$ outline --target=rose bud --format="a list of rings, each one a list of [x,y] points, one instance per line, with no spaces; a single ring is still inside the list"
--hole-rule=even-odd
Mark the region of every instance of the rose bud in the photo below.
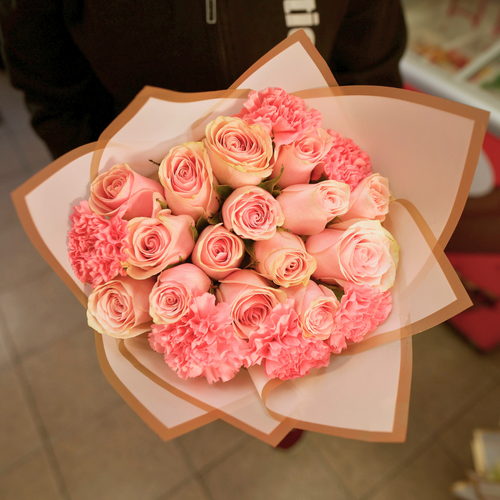
[[[271,175],[272,169],[269,164],[273,152],[271,138],[267,132],[258,125],[250,125],[238,118],[225,117],[221,116],[208,124],[205,131],[204,143],[208,153],[213,171],[220,184],[229,185],[234,188],[251,185],[256,185]]]
[[[245,255],[245,246],[243,242],[240,238],[223,227],[221,224],[206,227],[200,235],[194,247],[191,258],[193,263],[206,273],[211,278],[215,280],[220,280],[239,269]]]
[[[281,146],[275,150],[273,159],[271,162],[273,166],[273,172],[272,177],[277,177],[280,173],[282,166],[284,170],[278,183],[279,187],[284,188],[296,184],[304,184],[309,182],[313,169],[320,163],[331,148],[332,138],[324,129],[318,128],[309,131],[291,144]]]
[[[348,210],[343,217],[344,222],[351,219],[367,219],[383,221],[389,210],[389,205],[393,198],[389,188],[389,180],[377,173],[367,177],[360,182],[352,192]]]
[[[154,278],[139,281],[128,277],[118,277],[95,288],[88,298],[87,311],[88,325],[100,333],[109,335],[116,338],[131,338],[151,330],[151,317],[149,313],[149,296],[155,282]]]
[[[164,271],[159,275],[156,283],[153,288],[149,297],[150,307],[150,313],[155,324],[168,324],[175,323],[189,311],[189,306],[191,298],[202,295],[210,290],[211,282],[210,278],[199,268],[193,264],[185,263]]]
[[[390,233],[382,227],[379,221],[366,220],[348,224],[339,224],[339,229],[326,229],[317,235],[310,236],[306,243],[307,251],[317,259],[317,270],[312,274],[315,278],[330,284],[337,284],[344,286],[347,281],[359,285],[367,284],[383,292],[393,286],[399,257],[399,246]]]
[[[350,189],[347,184],[336,181],[326,181],[316,184],[300,184],[286,187],[276,199],[282,208],[285,219],[282,229],[287,229],[298,235],[311,235],[320,233],[331,220],[338,216],[342,216],[348,209],[350,193]]]
[[[107,172],[100,175],[91,183],[89,205],[94,212],[103,216],[112,216],[120,211],[121,218],[128,220],[137,217],[153,217],[158,210],[159,205],[158,200],[166,204],[163,187],[157,182],[135,172],[126,164],[119,164],[114,166]]]
[[[309,337],[320,340],[325,340],[332,334],[337,327],[334,318],[340,304],[333,291],[322,285],[317,285],[314,281],[310,280],[306,286],[300,285],[283,289],[289,298],[294,298],[294,308],[298,315],[300,324],[302,328],[304,337]]]
[[[238,337],[246,339],[252,335],[266,319],[273,309],[279,303],[285,303],[286,299],[286,294],[282,291],[275,288],[271,287],[267,281],[252,270],[240,270],[233,273],[219,283],[220,285],[216,292],[217,301],[227,303],[231,306],[230,313],[233,320],[233,325],[235,333]]]
[[[128,275],[136,279],[144,279],[159,273],[169,266],[178,264],[188,258],[195,244],[192,232],[194,221],[190,216],[186,215],[173,216],[169,210],[162,210],[156,218],[136,218],[129,221],[127,228],[129,232],[128,239],[129,247],[126,251],[129,255],[126,265]]]
[[[169,208],[174,215],[188,214],[196,221],[202,216],[206,217],[217,212],[219,207],[219,202],[216,197],[216,193],[213,187],[214,179],[207,152],[202,142],[189,142],[173,148],[162,161],[159,168],[159,179],[165,190],[165,195]]]
[[[280,205],[272,195],[263,189],[255,186],[245,186],[237,189],[227,198],[222,207],[222,214],[224,225],[229,231],[233,231],[244,239],[260,240],[269,239],[275,234],[277,226],[281,226],[285,220]]]
[[[300,284],[306,285],[310,277],[316,269],[316,259],[307,253],[303,240],[298,236],[288,231],[283,230],[279,230],[271,239],[255,242],[255,256],[257,263],[255,269],[259,273],[264,277],[273,281],[278,285],[286,288]]]

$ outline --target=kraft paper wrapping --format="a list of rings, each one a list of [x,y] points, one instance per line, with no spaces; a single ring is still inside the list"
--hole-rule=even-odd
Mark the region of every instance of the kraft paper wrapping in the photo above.
[[[241,371],[231,382],[208,385],[204,379],[183,381],[165,364],[161,355],[151,350],[145,335],[125,341],[95,334],[97,351],[103,372],[116,390],[153,430],[166,441],[219,418],[274,446],[294,427],[368,441],[404,441],[406,434],[412,366],[411,336],[438,324],[470,306],[470,300],[442,251],[456,226],[467,197],[487,125],[488,112],[425,95],[381,87],[338,87],[326,64],[303,32],[295,33],[256,63],[228,91],[184,94],[147,86],[106,130],[97,143],[78,148],[49,165],[13,193],[13,200],[25,229],[35,246],[85,307],[90,288],[76,280],[67,257],[67,234],[72,206],[89,196],[90,180],[117,163],[128,163],[141,174],[153,176],[157,167],[148,160],[160,161],[174,145],[203,138],[205,125],[218,116],[238,113],[250,90],[276,86],[298,95],[323,114],[323,127],[333,129],[351,138],[371,155],[373,170],[389,178],[396,199],[384,224],[401,246],[401,258],[393,290],[394,307],[388,319],[360,343],[352,345],[340,356],[332,356],[330,365],[296,381],[269,380],[260,366]]]

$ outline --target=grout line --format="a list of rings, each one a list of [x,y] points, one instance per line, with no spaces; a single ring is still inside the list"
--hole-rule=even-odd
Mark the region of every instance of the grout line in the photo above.
[[[225,452],[218,457],[215,458],[203,466],[201,467],[199,471],[201,475],[206,475],[216,467],[225,461],[234,454],[245,447],[251,443],[251,439],[258,439],[256,438],[252,438],[248,435],[243,437],[241,441],[233,446]]]
[[[448,418],[424,439],[407,457],[400,460],[396,466],[388,472],[363,495],[358,500],[369,500],[372,498],[397,477],[435,443],[438,441],[445,430],[450,428],[454,425],[484,397],[496,387],[493,383],[490,387],[479,392],[477,396],[453,415]]]
[[[0,323],[2,330],[6,332],[4,336],[5,343],[11,359],[13,367],[25,398],[38,435],[41,441],[42,449],[45,453],[49,463],[53,477],[58,487],[61,496],[63,500],[70,500],[69,492],[63,475],[53,448],[49,438],[47,430],[40,415],[32,389],[27,378],[19,355],[10,333],[2,308],[0,306]]]
[[[172,497],[171,496],[176,494],[184,488],[193,478],[192,476],[189,476],[183,480],[179,483],[167,491],[167,492],[162,494],[154,500],[167,500]]]
[[[208,500],[215,500],[202,475],[198,470],[193,462],[189,453],[183,444],[179,439],[173,441],[174,444],[183,456],[186,464],[191,473],[191,477],[197,481],[201,487],[205,494]]]

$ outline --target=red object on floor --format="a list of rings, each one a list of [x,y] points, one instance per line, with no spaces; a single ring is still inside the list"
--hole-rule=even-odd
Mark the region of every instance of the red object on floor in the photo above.
[[[449,322],[464,336],[481,351],[488,352],[500,345],[500,254],[476,253],[456,253],[446,252],[448,258],[460,277],[474,305],[467,310],[450,319]]]
[[[300,429],[292,429],[282,440],[277,446],[277,448],[284,449],[288,449],[295,445],[300,438],[301,438],[304,431]]]

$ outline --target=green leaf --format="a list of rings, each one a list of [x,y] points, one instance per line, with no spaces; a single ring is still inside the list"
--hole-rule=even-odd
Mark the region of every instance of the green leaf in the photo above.
[[[199,235],[198,231],[195,225],[190,225],[192,236],[194,240],[195,244],[197,240],[199,236]],[[182,258],[181,261],[182,263]]]
[[[157,198],[156,200],[160,205],[163,210],[167,209],[168,208],[167,206],[161,199]]]
[[[219,286],[212,281],[211,280],[210,290],[209,288],[209,293],[213,295],[216,295],[216,292]]]
[[[159,167],[161,163],[159,163],[151,159],[147,160]]]
[[[232,187],[228,185],[221,185],[213,184],[213,186],[216,192],[217,196],[221,202],[225,201],[230,195],[233,191]]]
[[[222,223],[222,212],[220,211],[208,219],[208,223],[211,225],[216,225]]]
[[[276,178],[271,179],[264,181],[263,181],[257,186],[265,190],[275,197],[279,195],[281,192],[281,190],[277,185],[283,173],[284,169],[284,165],[282,165],[280,173]]]
[[[337,285],[333,285],[325,283],[320,280],[313,279],[319,285],[321,285],[331,290],[335,295],[339,302],[344,294],[344,290],[341,287]]]
[[[324,171],[318,180],[311,180],[310,183],[313,184],[319,183],[324,181],[331,180],[325,175]]]
[[[343,222],[341,218],[338,216],[337,216],[329,222],[326,227],[329,228],[329,227],[334,225],[338,223],[342,223]]]
[[[253,262],[256,262],[255,249],[255,241],[254,241],[250,239],[243,239],[243,240],[245,247],[246,252],[249,254],[252,259]]]
[[[209,221],[208,218],[203,215],[197,220],[196,225],[197,232],[200,233],[209,225]]]

